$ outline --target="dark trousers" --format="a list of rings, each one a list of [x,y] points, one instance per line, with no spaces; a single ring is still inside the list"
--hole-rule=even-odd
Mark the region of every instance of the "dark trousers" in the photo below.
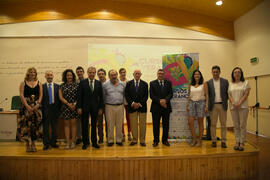
[[[210,116],[206,116],[206,122],[207,136],[206,134],[207,140],[211,140],[211,121]]]
[[[105,113],[105,112],[101,114],[103,115],[97,115],[97,125],[99,140],[104,140],[103,124],[103,118],[105,121],[105,125],[106,139],[107,137],[107,123]]]
[[[43,144],[46,145],[52,145],[56,144],[57,140],[57,134],[58,116],[58,109],[53,105],[49,105],[45,108],[48,110],[44,113],[43,114]],[[49,130],[49,126],[51,126],[51,137],[50,139]]]
[[[170,112],[162,110],[158,112],[152,112],[153,129],[154,139],[154,143],[159,143],[160,129],[160,119],[162,118],[163,133],[162,136],[162,142],[166,142],[168,139],[169,124]]]
[[[82,117],[82,136],[83,144],[85,145],[89,145],[89,114],[91,117],[91,140],[92,144],[97,144],[97,139],[96,128],[97,116],[97,112],[84,112],[83,110]]]

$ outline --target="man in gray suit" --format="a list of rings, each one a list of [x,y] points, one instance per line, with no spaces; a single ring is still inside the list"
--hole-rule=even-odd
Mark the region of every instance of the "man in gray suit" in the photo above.
[[[220,77],[220,67],[218,66],[213,66],[212,68],[212,72],[213,78],[211,79],[207,82],[208,86],[209,98],[209,107],[211,122],[211,129],[212,147],[216,147],[216,139],[217,141],[216,132],[216,128],[218,119],[220,120],[221,128],[221,139],[222,141],[221,146],[222,148],[226,148],[226,133],[227,129],[226,124],[227,119],[228,99],[228,92],[227,94],[229,84],[227,80]]]

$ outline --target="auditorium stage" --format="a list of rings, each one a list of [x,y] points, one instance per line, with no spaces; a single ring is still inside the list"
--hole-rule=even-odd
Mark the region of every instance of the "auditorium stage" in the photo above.
[[[258,175],[258,161],[259,149],[248,143],[245,146],[245,151],[241,152],[233,150],[234,143],[234,135],[230,132],[227,133],[228,142],[227,143],[228,148],[224,149],[220,147],[220,142],[217,143],[219,147],[215,148],[211,148],[211,141],[203,141],[202,147],[190,147],[186,142],[176,143],[171,143],[171,147],[166,147],[160,143],[158,147],[152,148],[152,126],[148,124],[147,129],[147,147],[142,147],[138,144],[134,146],[128,146],[127,139],[122,147],[115,145],[111,147],[101,144],[101,148],[97,150],[91,147],[86,150],[82,150],[80,145],[76,149],[70,150],[64,150],[64,144],[58,149],[50,149],[47,151],[43,151],[41,142],[37,143],[38,152],[34,153],[26,153],[24,143],[18,142],[0,142],[0,179],[57,179],[61,180],[74,179],[120,179],[125,180],[132,179],[136,180],[141,179],[160,179],[164,180],[171,179],[177,180],[182,179],[186,180],[199,179],[211,179],[215,180],[220,179],[256,179]]]

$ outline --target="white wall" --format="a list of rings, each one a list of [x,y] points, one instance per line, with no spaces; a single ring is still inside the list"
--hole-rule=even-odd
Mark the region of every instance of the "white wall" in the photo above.
[[[38,62],[49,62],[48,68],[53,65],[53,61],[60,62],[68,61],[57,68],[74,68],[79,65],[86,67],[88,58],[87,53],[88,44],[121,44],[148,45],[177,46],[181,47],[183,52],[199,53],[200,68],[206,81],[211,78],[211,67],[214,65],[220,65],[223,77],[230,78],[230,73],[235,64],[235,42],[233,41],[193,31],[166,26],[134,22],[97,20],[66,20],[62,21],[49,21],[0,25],[0,68],[5,66],[4,62],[15,62],[15,66],[19,68],[25,67],[29,64],[18,65],[18,63],[34,60]],[[10,98],[14,95],[19,94],[18,89],[18,85],[23,79],[23,74],[13,77],[5,75],[0,77],[0,82],[5,85],[0,90],[0,100],[6,97]],[[2,105],[8,110],[10,106],[10,100]],[[230,115],[228,115],[229,121],[227,126],[232,126]],[[44,82],[43,74],[39,74],[39,79]],[[17,69],[23,72],[27,69]],[[156,75],[152,74],[154,80]]]
[[[270,84],[269,86],[270,78],[270,22],[270,0],[265,0],[260,4],[250,11],[235,21],[234,25],[235,29],[236,47],[236,64],[242,68],[246,77],[250,77],[248,79],[251,85],[251,92],[249,98],[249,105],[255,105],[256,101],[256,86],[254,76],[258,76],[258,99],[261,107],[270,107]],[[258,133],[270,137],[270,133],[269,129],[270,125],[270,110],[259,110],[258,127]],[[249,116],[248,123],[247,127],[249,131],[256,132],[256,116],[252,111]],[[251,64],[249,59],[253,57],[258,57],[260,61],[256,64]]]
[[[246,77],[263,75],[270,74],[270,53],[269,49],[270,41],[270,0],[265,0],[260,4],[250,11],[235,21],[234,26],[235,30],[236,50],[237,65],[244,69]],[[259,64],[251,64],[249,59],[254,57],[259,57]]]

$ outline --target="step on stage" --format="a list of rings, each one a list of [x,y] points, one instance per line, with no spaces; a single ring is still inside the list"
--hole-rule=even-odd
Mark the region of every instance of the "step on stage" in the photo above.
[[[227,133],[227,144],[228,148],[224,149],[220,147],[220,142],[217,143],[217,148],[211,148],[211,141],[203,141],[202,147],[190,147],[186,142],[178,143],[171,143],[171,147],[166,147],[161,143],[155,148],[152,147],[152,126],[148,125],[147,130],[147,147],[142,147],[138,144],[132,147],[128,145],[127,139],[122,147],[115,145],[109,148],[105,144],[101,144],[101,148],[97,150],[91,147],[86,150],[81,150],[81,145],[72,150],[64,150],[64,145],[60,145],[60,149],[50,149],[46,151],[42,151],[42,143],[37,143],[38,152],[34,153],[26,153],[24,143],[18,142],[0,142],[0,179],[21,179],[19,180],[28,179],[38,180],[45,179],[54,180],[85,179],[136,180],[142,179],[151,180],[180,180],[205,179],[218,180],[241,179],[245,180],[250,179],[257,179],[258,175],[258,160],[259,150],[247,142],[245,146],[245,151],[241,152],[233,150],[234,143],[234,135],[230,132]]]

